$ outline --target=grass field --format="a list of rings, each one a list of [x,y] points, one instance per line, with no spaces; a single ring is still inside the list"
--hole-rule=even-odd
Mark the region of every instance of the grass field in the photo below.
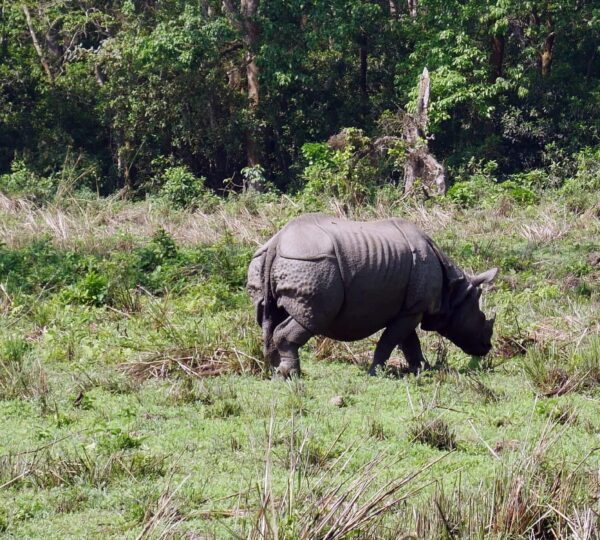
[[[241,195],[220,204],[212,213],[175,211],[153,201],[73,200],[42,208],[0,195],[0,535],[9,538],[531,538],[599,538],[600,485],[600,197],[594,190],[573,195],[543,193],[534,201],[505,196],[478,201],[477,208],[451,203],[420,203],[386,195],[369,207],[348,211],[351,217],[367,219],[394,215],[414,220],[467,272],[500,266],[500,278],[484,293],[485,311],[497,313],[494,352],[478,363],[433,333],[423,336],[426,355],[435,368],[419,376],[398,377],[399,355],[381,377],[367,377],[366,369],[376,339],[346,345],[314,338],[302,353],[304,378],[285,383],[271,380],[262,362],[260,335],[244,286],[246,267],[255,248],[302,208],[288,197]],[[340,215],[343,206],[332,201],[327,210]]]

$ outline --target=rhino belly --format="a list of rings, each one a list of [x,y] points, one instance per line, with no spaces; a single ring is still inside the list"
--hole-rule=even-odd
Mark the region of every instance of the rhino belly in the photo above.
[[[357,280],[346,289],[346,294],[342,308],[327,330],[324,335],[331,338],[344,341],[351,341],[363,339],[386,327],[390,321],[401,314],[405,288],[402,283],[381,281],[376,283],[369,279],[367,283],[361,283]]]

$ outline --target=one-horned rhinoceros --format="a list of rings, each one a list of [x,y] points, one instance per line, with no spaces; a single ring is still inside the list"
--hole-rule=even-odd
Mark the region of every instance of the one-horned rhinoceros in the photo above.
[[[316,334],[345,342],[362,339],[385,328],[377,344],[369,373],[374,374],[377,366],[383,366],[396,346],[400,347],[412,372],[427,367],[415,329],[420,323],[422,330],[433,330],[449,339],[469,355],[482,356],[490,351],[494,320],[487,320],[479,307],[480,284],[492,281],[498,270],[494,268],[474,277],[468,276],[446,257],[430,238],[411,223],[395,218],[371,222],[359,222],[340,219],[321,214],[307,214],[291,221],[256,252],[249,266],[247,286],[256,308],[257,321],[263,330],[265,353],[271,364],[284,377],[300,373],[298,349]]]

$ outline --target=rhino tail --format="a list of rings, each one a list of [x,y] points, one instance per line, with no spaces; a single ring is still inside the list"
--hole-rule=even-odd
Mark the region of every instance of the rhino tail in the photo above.
[[[270,356],[270,352],[274,349],[273,342],[273,335],[276,321],[277,309],[277,304],[271,284],[271,274],[274,261],[277,254],[277,242],[271,242],[268,247],[265,255],[262,278],[263,292],[263,308],[262,325],[265,350],[265,355]]]

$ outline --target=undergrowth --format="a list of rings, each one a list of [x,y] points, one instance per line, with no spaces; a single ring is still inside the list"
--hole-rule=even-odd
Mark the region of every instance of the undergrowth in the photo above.
[[[569,182],[560,191],[543,192],[528,184],[536,197],[507,185],[477,206],[465,186],[454,189],[453,201],[408,201],[390,186],[369,205],[346,205],[325,197],[318,203],[333,214],[364,219],[400,216],[415,222],[469,273],[500,266],[500,278],[483,294],[483,311],[497,313],[493,352],[483,362],[475,362],[439,336],[422,333],[424,352],[435,369],[408,377],[399,351],[379,377],[365,375],[378,336],[351,345],[318,338],[303,349],[304,378],[287,383],[271,381],[262,356],[261,333],[244,286],[247,265],[255,247],[292,217],[306,210],[300,199],[248,193],[193,210],[178,210],[146,201],[130,203],[113,199],[73,201],[43,208],[23,200],[0,197],[0,515],[0,533],[12,538],[398,538],[598,538],[598,401],[600,397],[599,210],[597,193]],[[485,179],[467,188],[484,198]]]

